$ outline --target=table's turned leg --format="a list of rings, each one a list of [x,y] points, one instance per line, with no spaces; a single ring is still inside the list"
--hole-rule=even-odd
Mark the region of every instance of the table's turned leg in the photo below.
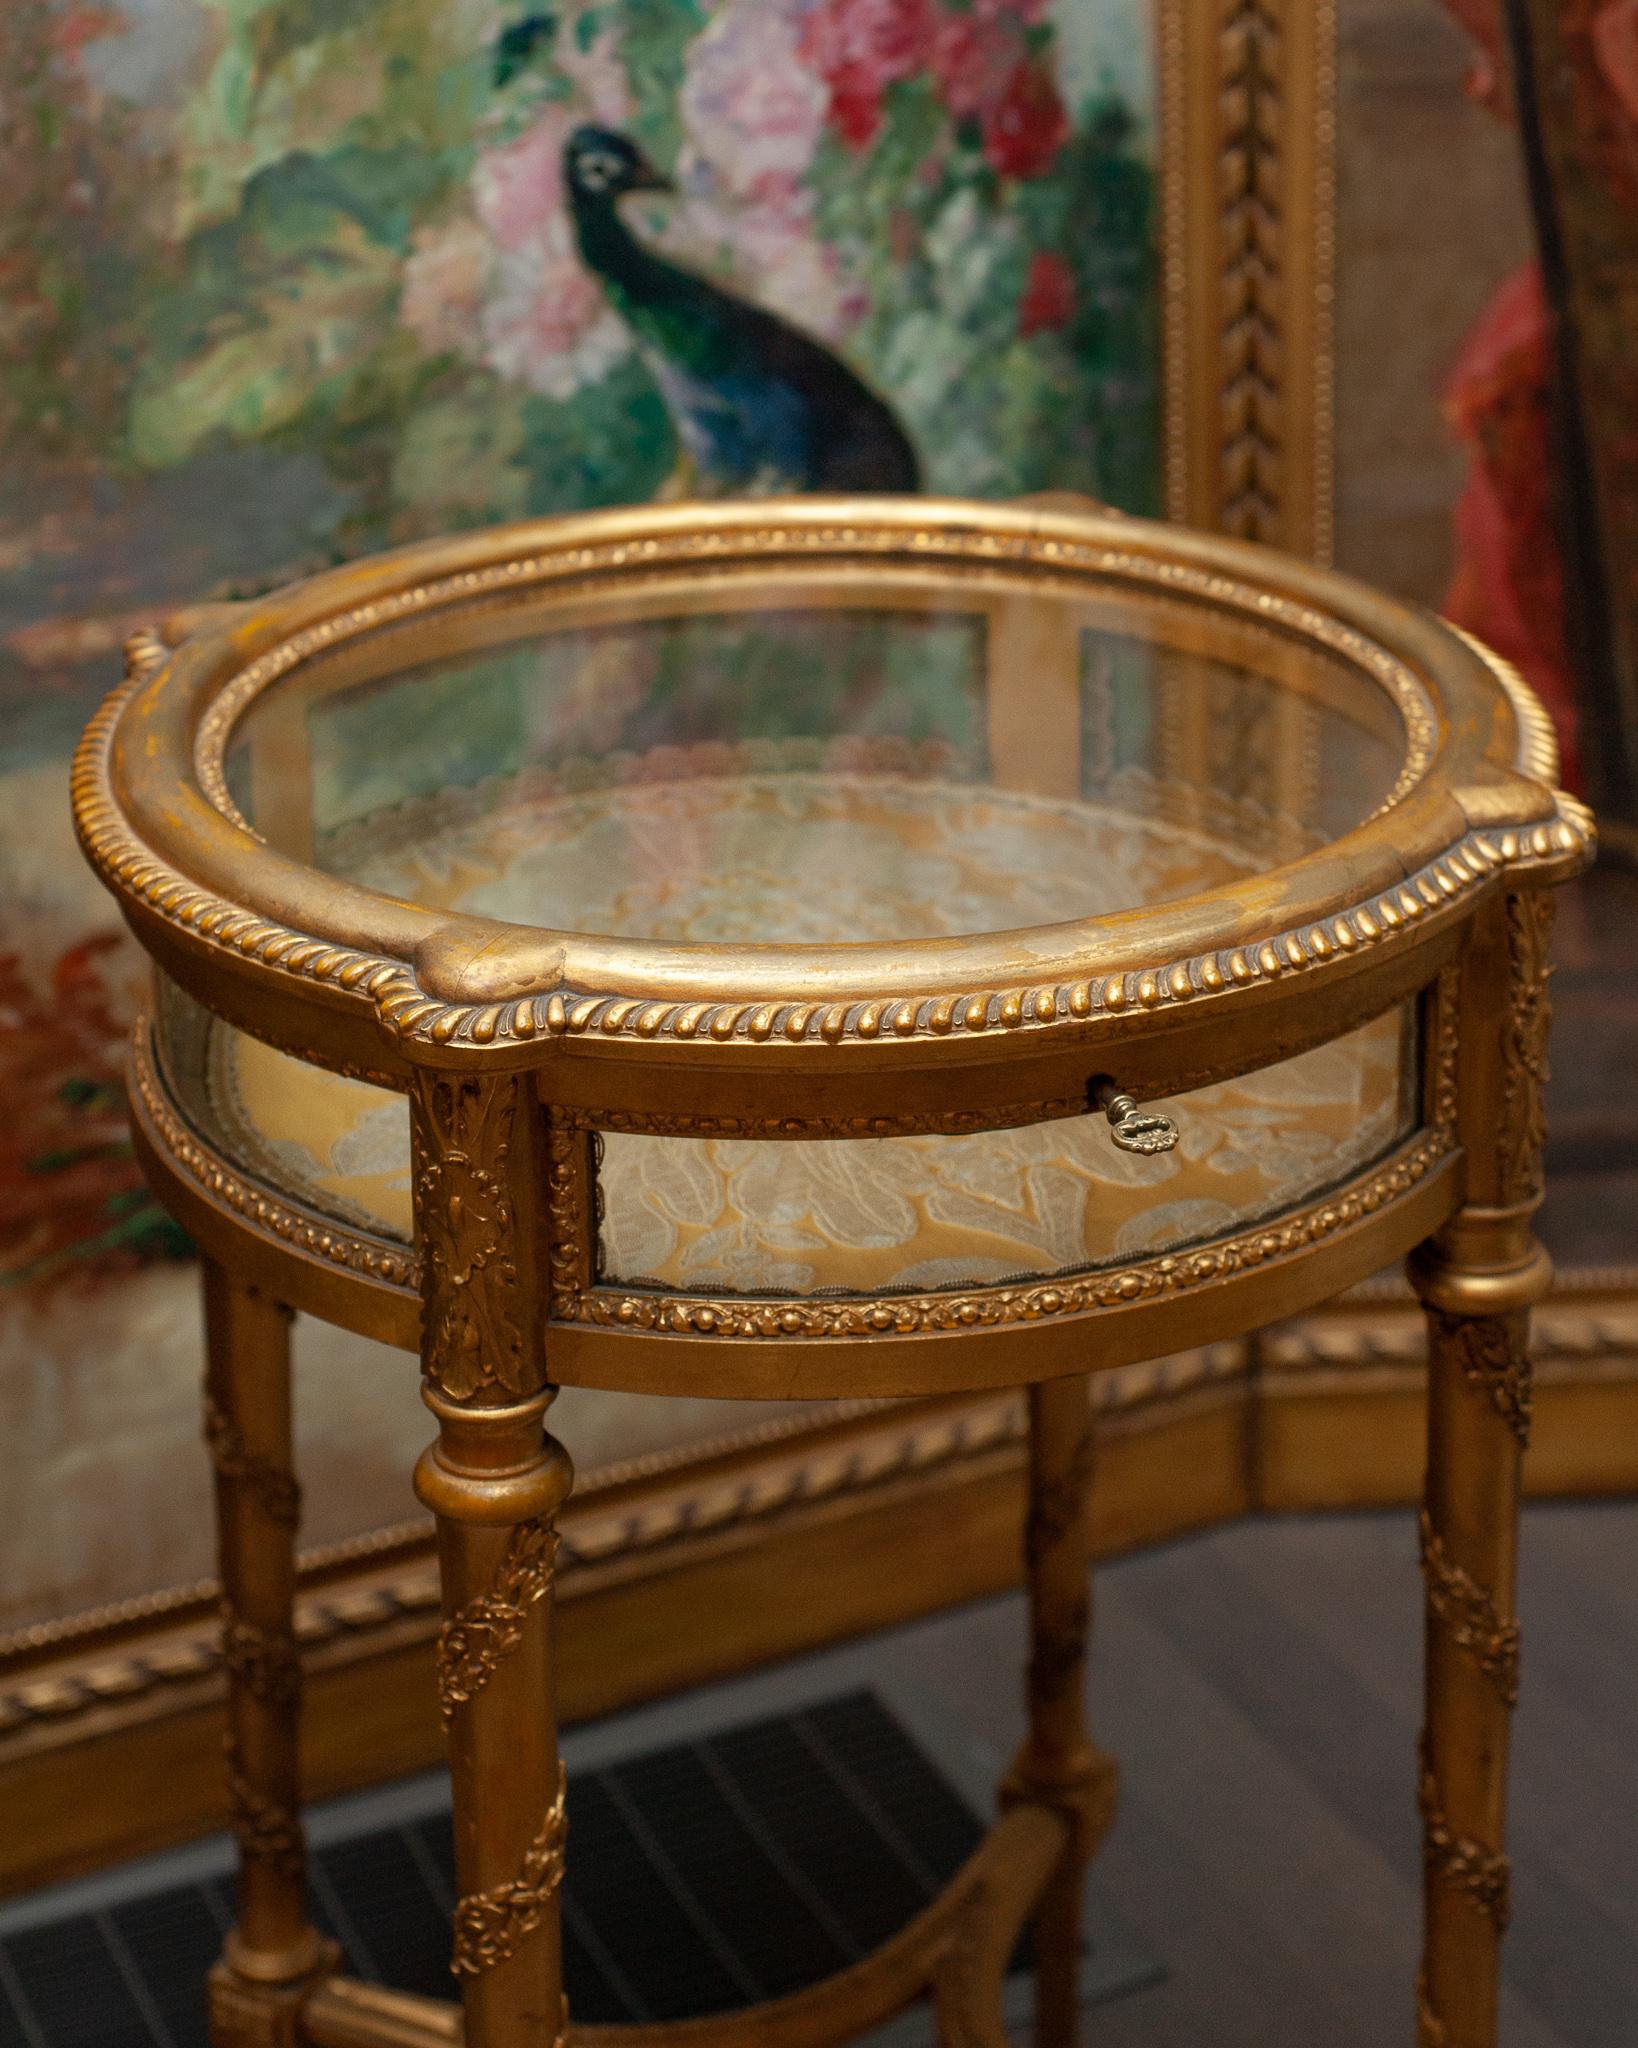
[[[1419,1773],[1424,1853],[1425,1943],[1418,1995],[1420,2048],[1495,2048],[1500,1950],[1509,1912],[1509,1865],[1503,1849],[1510,1717],[1518,1685],[1519,1633],[1515,1615],[1515,1569],[1522,1458],[1530,1423],[1529,1309],[1547,1290],[1551,1267],[1530,1226],[1541,1196],[1550,896],[1534,892],[1507,896],[1482,923],[1461,966],[1458,1124],[1467,1159],[1464,1205],[1446,1227],[1412,1257],[1409,1274],[1427,1312],[1429,1343],[1428,1461],[1421,1538],[1426,1607],[1426,1716]]]
[[[211,1980],[212,2035],[223,2048],[239,2042],[294,2043],[299,2001],[334,1954],[305,1918],[303,1895],[304,1853],[299,1811],[299,1667],[293,1617],[300,1494],[292,1469],[289,1311],[236,1282],[208,1258],[202,1267],[206,1337],[205,1431],[215,1470],[224,1658],[228,1681],[226,1746],[232,1823],[239,1849],[238,1919]]]
[[[1080,1928],[1085,1871],[1113,1815],[1117,1776],[1115,1762],[1093,1744],[1088,1731],[1084,1699],[1085,1658],[1090,1616],[1090,1518],[1095,1429],[1088,1376],[1074,1375],[1030,1388],[1026,1557],[1030,1626],[1028,1681],[1029,1732],[1003,1788],[1003,1804],[1037,1801],[1064,1813],[1071,1825],[1068,1846],[1033,1915],[1036,1948],[1037,2048],[1066,2048],[1078,2037]]]
[[[436,1657],[440,1704],[449,1737],[457,1887],[452,1966],[463,1996],[465,2048],[553,2048],[567,2036],[561,1966],[560,1895],[565,1833],[553,1680],[552,1597],[556,1515],[572,1485],[569,1459],[543,1428],[553,1390],[546,1384],[539,1258],[536,1105],[526,1082],[425,1077],[412,1096],[416,1217],[422,1275],[424,1397],[439,1423],[439,1436],[416,1467],[416,1492],[437,1517],[444,1616]]]

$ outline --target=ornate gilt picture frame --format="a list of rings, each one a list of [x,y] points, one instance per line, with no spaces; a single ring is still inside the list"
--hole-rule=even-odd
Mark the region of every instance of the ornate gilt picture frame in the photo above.
[[[1021,1397],[982,1395],[905,1403],[861,1400],[742,1426],[718,1439],[584,1473],[563,1525],[563,1709],[578,1718],[1012,1584],[1024,1429]],[[1171,516],[1326,559],[1331,553],[1336,19],[1333,0],[1157,0],[1164,486]],[[1421,1322],[1398,1283],[1374,1285],[1323,1314],[1246,1341],[1111,1373],[1099,1383],[1104,1441],[1095,1516],[1105,1553],[1262,1509],[1410,1502],[1419,1488]],[[33,1627],[0,1642],[0,1782],[12,1813],[0,1890],[60,1877],[219,1824],[220,1655],[213,1588],[201,1583]],[[430,1763],[442,1750],[431,1664],[438,1595],[427,1525],[417,1519],[305,1555],[300,1634],[308,1669],[312,1791],[318,1795]],[[1638,1290],[1617,1274],[1580,1275],[1538,1318],[1539,1412],[1531,1482],[1542,1491],[1630,1488],[1638,1468]],[[709,1635],[681,1624],[695,1602],[723,1619]]]

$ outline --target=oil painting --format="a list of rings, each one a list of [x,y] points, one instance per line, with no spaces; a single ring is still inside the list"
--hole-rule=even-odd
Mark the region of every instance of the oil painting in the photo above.
[[[2,1475],[30,1544],[11,1572],[0,1628],[198,1578],[206,1553],[205,1485],[187,1391],[198,1369],[194,1272],[186,1243],[145,1192],[123,1128],[120,1067],[140,988],[136,960],[68,839],[66,761],[130,630],[183,601],[249,595],[362,551],[483,522],[663,496],[865,488],[1000,496],[1072,488],[1145,512],[1160,504],[1154,51],[1150,0],[36,0],[8,0],[0,17],[0,759],[0,1274],[0,1385],[14,1422]],[[321,1541],[403,1515],[405,1458],[423,1431],[406,1371],[395,1394],[316,1362],[302,1385],[315,1470],[308,1534]]]

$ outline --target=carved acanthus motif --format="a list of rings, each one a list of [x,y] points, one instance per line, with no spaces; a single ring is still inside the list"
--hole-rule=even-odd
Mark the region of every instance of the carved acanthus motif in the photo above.
[[[1497,1412],[1509,1423],[1522,1446],[1528,1444],[1533,1406],[1531,1363],[1526,1342],[1527,1323],[1518,1315],[1467,1317],[1431,1310],[1430,1317],[1435,1343],[1441,1353],[1453,1356],[1469,1385],[1487,1393]]]
[[[270,1863],[281,1876],[298,1882],[305,1869],[305,1844],[300,1822],[291,1810],[265,1796],[246,1778],[236,1743],[230,1734],[224,1741],[228,1770],[228,1788],[232,1829],[244,1858]]]
[[[1510,1915],[1510,1862],[1506,1856],[1455,1832],[1443,1811],[1436,1780],[1424,1761],[1419,1800],[1423,1824],[1424,1860],[1427,1871],[1465,1896],[1473,1906],[1492,1921],[1498,1933],[1505,1931]]]
[[[301,1489],[293,1474],[279,1462],[247,1448],[241,1429],[208,1392],[204,1401],[204,1434],[215,1469],[223,1480],[244,1484],[263,1515],[281,1528],[295,1528],[300,1520]]]
[[[458,1976],[475,1976],[511,1957],[522,1940],[536,1928],[561,1884],[567,1827],[565,1786],[560,1766],[558,1794],[525,1856],[519,1877],[492,1891],[467,1895],[459,1900],[453,1918],[452,1972]]]
[[[1425,1508],[1420,1515],[1420,1543],[1428,1610],[1447,1627],[1452,1641],[1467,1653],[1496,1686],[1509,1707],[1517,1703],[1521,1641],[1519,1623],[1501,1618],[1490,1593],[1451,1559]]]
[[[261,1703],[271,1706],[286,1706],[298,1697],[301,1685],[300,1661],[295,1640],[291,1633],[270,1631],[242,1619],[228,1601],[222,1605],[222,1658],[231,1678]]]
[[[519,1083],[508,1078],[492,1082],[422,1074],[411,1093],[416,1216],[421,1240],[419,1267],[426,1324],[423,1350],[428,1378],[446,1399],[465,1402],[494,1389],[525,1397],[543,1384],[542,1361],[531,1357],[527,1343],[524,1292],[518,1269],[517,1221],[507,1183],[518,1110]]]
[[[1504,1204],[1528,1201],[1540,1195],[1545,1137],[1544,1089],[1548,1076],[1550,942],[1555,905],[1554,893],[1543,888],[1511,893],[1507,899],[1509,1014],[1504,1051],[1498,1137],[1499,1193]]]
[[[502,1661],[518,1647],[529,1610],[544,1598],[550,1589],[558,1543],[557,1533],[545,1522],[537,1519],[519,1524],[513,1531],[489,1591],[463,1607],[440,1627],[436,1658],[440,1710],[446,1725],[458,1707],[480,1693]]]

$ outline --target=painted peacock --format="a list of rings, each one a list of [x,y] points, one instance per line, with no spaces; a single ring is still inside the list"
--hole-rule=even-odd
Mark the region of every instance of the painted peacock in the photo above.
[[[888,405],[826,347],[780,318],[659,255],[641,243],[620,217],[620,200],[629,193],[675,189],[628,137],[589,124],[575,129],[565,148],[565,178],[580,252],[633,332],[650,366],[702,487],[721,493],[779,490],[911,492],[920,486],[915,450]]]

